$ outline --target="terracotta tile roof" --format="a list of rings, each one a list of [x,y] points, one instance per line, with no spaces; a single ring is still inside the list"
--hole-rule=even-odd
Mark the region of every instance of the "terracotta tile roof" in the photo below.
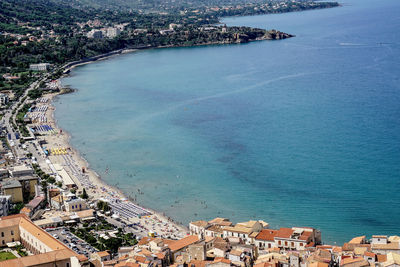
[[[157,258],[162,260],[163,259],[165,258],[165,254],[161,252],[160,252],[156,254]]]
[[[255,238],[256,240],[273,241],[274,241],[274,238],[278,232],[278,230],[267,229],[263,229]]]
[[[270,262],[263,262],[261,263],[255,264],[254,267],[270,267],[275,266],[275,264]]]
[[[177,240],[166,239],[163,239],[163,243],[166,245],[168,245],[173,243]]]
[[[236,256],[240,256],[243,252],[238,250],[231,250],[229,254]]]
[[[97,252],[96,254],[101,257],[105,257],[110,256],[109,252],[105,251],[99,251],[101,252]]]
[[[365,251],[364,254],[364,256],[375,258],[376,254],[368,251]]]
[[[229,264],[231,263],[229,259],[226,259],[222,257],[216,257],[212,263],[224,263]]]
[[[27,207],[32,208],[30,209],[35,209],[43,200],[44,202],[44,197],[39,196],[37,197],[36,197],[30,201],[27,205]]]
[[[145,258],[147,257],[139,256],[134,256],[134,258],[137,262],[142,263],[150,263],[150,261]]]
[[[198,236],[192,235],[179,240],[173,242],[169,244],[169,249],[170,247],[171,251],[177,251],[183,248],[195,243],[199,241],[199,240]]]
[[[118,263],[117,264],[113,266],[115,267],[140,267],[140,264],[132,262],[126,261]]]
[[[142,248],[140,252],[138,252],[139,255],[146,256],[152,256],[153,253],[148,250],[144,248]]]
[[[209,262],[207,261],[195,260],[191,260],[188,265],[190,267],[205,267]]]
[[[313,247],[314,247],[315,243],[313,242],[311,242],[305,246],[306,248]]]
[[[218,217],[208,222],[211,224],[213,224],[223,226],[231,226],[232,224],[233,223],[229,221],[229,220],[225,218],[220,218]]]
[[[359,244],[363,243],[366,237],[367,236],[360,236],[358,237],[354,237],[351,241],[350,239],[349,244]]]
[[[312,232],[307,231],[303,231],[301,235],[298,239],[298,240],[307,241],[308,241],[309,237],[310,238],[312,234]]]
[[[27,216],[24,215],[21,219],[19,223],[19,226],[23,228],[31,234],[40,240],[47,245],[50,249],[55,250],[66,249],[70,249],[67,247],[62,243],[54,238],[49,234],[45,231],[41,229],[41,228],[30,221]]]
[[[332,248],[332,252],[338,253],[342,252],[342,247],[336,246]]]
[[[88,259],[85,255],[81,254],[78,254],[76,257],[78,258],[79,262],[84,262],[88,260]]]
[[[207,243],[213,241],[215,238],[216,237],[206,236],[205,239],[206,244]]]
[[[233,227],[229,226],[224,227],[223,230],[226,231],[238,233],[250,234],[254,231],[250,228],[238,225],[237,225]]]
[[[365,258],[359,257],[354,257],[356,258],[349,257],[347,258],[342,259],[341,264],[341,266],[349,264],[352,264],[357,263],[357,266],[368,266],[369,264],[368,262],[363,259]]]
[[[329,265],[328,263],[316,261],[308,264],[306,265],[309,267],[328,267]]]
[[[28,215],[32,210],[28,207],[24,206],[26,207],[23,207],[20,211],[21,214],[27,214]]]
[[[276,236],[278,238],[290,238],[294,231],[293,229],[289,228],[281,228],[277,231]]]
[[[387,259],[387,255],[376,254],[378,255],[376,255],[377,257],[377,261],[381,263],[386,261]]]
[[[196,221],[189,223],[191,224],[198,227],[203,227],[203,228],[207,227],[208,223],[207,221],[199,220],[200,221]]]
[[[156,238],[148,237],[143,237],[138,243],[139,246],[148,244],[148,243],[154,239]]]
[[[17,215],[12,215],[5,217],[1,217],[0,220],[0,228],[4,228],[13,226],[18,225],[19,222],[21,218],[21,214],[15,214]]]
[[[207,231],[211,231],[217,233],[222,233],[223,231],[222,227],[219,225],[213,225],[209,227],[205,230]]]
[[[69,249],[63,249],[61,250],[60,250],[49,252],[43,254],[39,254],[31,256],[28,256],[20,258],[0,262],[0,267],[22,267],[35,266],[54,263],[54,262],[71,258],[72,256],[76,256],[78,255],[71,250]]]
[[[391,242],[393,243],[383,244],[372,244],[371,248],[373,249],[384,250],[400,250],[400,246],[398,242]]]

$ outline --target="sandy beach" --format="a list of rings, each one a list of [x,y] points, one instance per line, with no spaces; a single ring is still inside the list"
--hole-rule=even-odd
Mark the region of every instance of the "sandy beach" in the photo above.
[[[147,216],[130,216],[129,220],[120,215],[120,219],[127,224],[136,224],[140,230],[147,234],[153,232],[160,237],[178,239],[188,235],[188,229],[184,226],[176,223],[158,212],[139,206],[134,203],[120,190],[105,183],[97,173],[91,169],[88,163],[79,153],[75,148],[71,147],[69,142],[70,136],[67,132],[59,128],[54,115],[55,107],[51,104],[55,97],[60,97],[62,92],[44,95],[45,100],[41,103],[36,104],[38,107],[45,106],[45,112],[39,115],[46,118],[35,125],[45,124],[53,128],[51,131],[45,132],[39,139],[45,141],[46,147],[49,151],[57,151],[60,153],[51,153],[48,157],[52,164],[62,166],[72,179],[77,186],[77,193],[81,193],[84,187],[89,195],[89,201],[94,200],[102,199],[112,203],[117,211],[120,207],[128,211],[132,208],[144,212]],[[51,171],[48,161],[47,164],[40,165],[44,170]],[[91,62],[81,63],[86,64]]]

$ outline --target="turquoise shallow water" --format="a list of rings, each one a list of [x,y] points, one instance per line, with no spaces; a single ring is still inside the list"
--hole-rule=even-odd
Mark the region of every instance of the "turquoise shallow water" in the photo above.
[[[224,216],[233,220],[264,219],[274,227],[298,225],[321,228],[324,241],[341,243],[358,234],[399,234],[400,208],[400,84],[400,38],[398,31],[400,24],[400,1],[395,1],[349,0],[341,8],[274,15],[224,19],[227,24],[274,28],[294,34],[296,38],[280,41],[263,41],[248,44],[147,50],[76,68],[63,82],[79,90],[75,93],[62,96],[56,101],[56,116],[60,126],[72,134],[72,142],[107,183],[117,186],[146,206],[161,211],[182,222]],[[145,193],[139,196],[138,189]]]

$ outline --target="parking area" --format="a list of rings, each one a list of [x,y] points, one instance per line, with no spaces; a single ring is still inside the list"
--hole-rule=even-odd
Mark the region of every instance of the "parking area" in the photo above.
[[[98,250],[83,240],[71,233],[68,228],[64,227],[53,228],[55,229],[49,228],[45,230],[55,238],[62,242],[76,252],[76,253],[85,255],[87,257]]]

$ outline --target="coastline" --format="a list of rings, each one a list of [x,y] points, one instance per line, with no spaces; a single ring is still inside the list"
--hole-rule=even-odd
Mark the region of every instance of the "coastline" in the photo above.
[[[70,144],[71,135],[59,126],[54,114],[56,109],[54,104],[54,100],[66,93],[72,93],[75,91],[67,92],[62,91],[45,95],[49,100],[48,104],[49,108],[46,114],[47,119],[47,123],[53,127],[57,134],[47,135],[43,138],[47,141],[47,146],[52,148],[54,147],[67,148],[68,154],[74,163],[76,163],[80,170],[84,167],[85,173],[81,176],[86,176],[90,182],[95,187],[91,188],[85,187],[77,177],[67,169],[67,171],[77,185],[80,192],[84,187],[92,200],[103,199],[108,200],[112,197],[126,202],[130,202],[149,212],[152,215],[140,217],[134,219],[126,222],[129,223],[136,223],[142,226],[146,232],[154,232],[158,235],[165,238],[168,237],[177,239],[182,238],[187,235],[189,231],[187,227],[177,222],[170,218],[162,212],[137,204],[120,189],[114,186],[107,184],[96,171],[91,168],[89,163],[79,151],[78,148],[74,147]],[[98,61],[107,59],[117,55],[130,53],[138,50],[127,49],[115,54],[106,56],[92,60],[71,65],[64,69],[64,75],[68,75],[69,71],[78,66],[84,65]],[[53,163],[57,163],[62,165],[66,164],[57,156],[48,156]]]

